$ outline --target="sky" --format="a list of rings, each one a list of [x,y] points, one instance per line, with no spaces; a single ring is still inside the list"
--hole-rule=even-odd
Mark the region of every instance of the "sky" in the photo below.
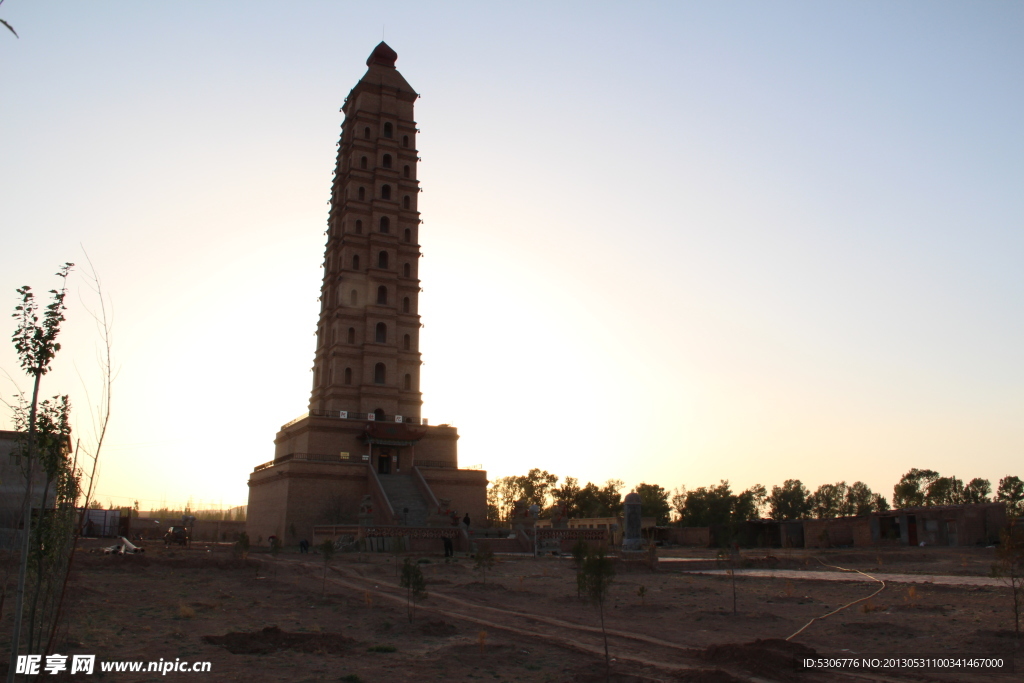
[[[61,349],[42,395],[71,394],[77,435],[89,443],[98,390],[96,299],[84,275],[89,256],[113,312],[114,382],[111,425],[100,461],[99,499],[148,509],[192,500],[195,507],[244,505],[252,467],[272,459],[274,433],[308,406],[329,193],[345,95],[366,71],[365,59],[382,37],[399,53],[397,68],[417,91],[421,187],[423,416],[459,427],[459,463],[486,468],[490,479],[538,467],[580,480],[695,488],[728,479],[735,489],[798,478],[808,486],[859,479],[885,495],[911,466],[965,479],[1024,475],[1024,125],[1024,4],[1004,2],[431,2],[8,2],[0,10],[21,37],[0,32],[0,303],[13,310],[19,285],[46,293],[61,262],[76,262]],[[0,397],[31,387],[6,341],[0,348]],[[3,315],[0,333],[9,339],[15,321]]]

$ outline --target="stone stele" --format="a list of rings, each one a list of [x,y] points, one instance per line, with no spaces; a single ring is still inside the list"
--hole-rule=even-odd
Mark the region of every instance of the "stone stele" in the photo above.
[[[622,550],[627,551],[634,551],[641,550],[642,546],[641,529],[641,497],[635,492],[631,492],[624,498],[624,536],[622,546]]]

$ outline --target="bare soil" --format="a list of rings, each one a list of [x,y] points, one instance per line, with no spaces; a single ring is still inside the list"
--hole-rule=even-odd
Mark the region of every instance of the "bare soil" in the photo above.
[[[576,597],[575,569],[568,558],[499,557],[496,566],[482,576],[468,557],[416,556],[427,580],[428,597],[414,607],[410,621],[406,593],[398,587],[397,570],[402,558],[384,554],[336,555],[325,572],[321,556],[286,551],[276,558],[256,551],[243,562],[223,546],[197,544],[187,550],[151,545],[143,556],[101,555],[98,542],[87,543],[77,554],[68,610],[57,652],[95,654],[98,660],[180,660],[212,662],[212,673],[108,673],[95,680],[152,681],[179,678],[233,681],[606,681],[604,645],[598,608]],[[806,656],[899,655],[997,655],[1016,660],[1017,672],[1024,672],[1024,652],[1014,636],[1009,590],[1001,587],[890,583],[878,596],[815,622],[791,640],[785,640],[812,620],[878,590],[878,583],[821,581],[822,563],[885,573],[985,576],[992,562],[991,549],[919,549],[888,551],[745,552],[739,564],[803,570],[807,578],[735,577],[735,612],[731,576],[685,573],[685,563],[662,563],[656,571],[619,573],[604,609],[613,681],[844,681],[863,680],[1014,681],[1022,674],[959,670],[937,673],[800,671],[795,663]],[[9,653],[10,609],[0,623],[0,648]],[[660,555],[715,558],[709,551],[664,551]]]

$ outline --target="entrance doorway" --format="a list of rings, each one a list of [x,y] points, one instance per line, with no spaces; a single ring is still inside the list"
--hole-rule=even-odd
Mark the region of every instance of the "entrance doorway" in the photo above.
[[[907,515],[908,533],[908,544],[911,546],[918,546],[918,540],[916,518],[914,515]]]
[[[378,474],[391,474],[391,454],[389,449],[384,448],[380,450],[378,457]]]

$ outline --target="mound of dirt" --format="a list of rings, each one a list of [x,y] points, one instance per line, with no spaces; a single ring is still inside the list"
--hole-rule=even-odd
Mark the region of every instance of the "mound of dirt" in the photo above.
[[[181,556],[173,555],[155,561],[163,566],[175,569],[215,569],[223,571],[255,570],[260,564],[256,559],[250,558],[244,559],[221,555],[193,555]]]
[[[872,620],[864,622],[850,622],[842,623],[841,627],[844,631],[852,633],[868,633],[874,636],[896,638],[910,638],[917,634],[916,630],[904,624],[897,624],[879,620]]]
[[[720,669],[697,669],[699,670],[687,671],[678,674],[674,679],[684,683],[741,683],[741,680]]]
[[[810,604],[815,602],[814,598],[807,596],[797,596],[773,596],[769,599],[765,601],[770,604]]]
[[[603,672],[600,673],[579,673],[574,675],[572,679],[573,683],[654,683],[659,679],[654,679],[646,677],[618,672],[612,672],[608,678]],[[733,681],[737,679],[729,679],[729,681]]]
[[[700,654],[701,658],[722,665],[734,665],[756,674],[770,675],[779,680],[794,680],[798,678],[799,659],[817,654],[815,650],[803,645],[779,639],[759,639],[751,643],[711,645]]]
[[[485,643],[482,649],[478,643],[455,643],[438,651],[446,656],[461,660],[468,657],[480,656],[484,658],[509,657],[517,653],[522,654],[522,649],[507,643]]]
[[[112,554],[103,554],[98,550],[86,550],[78,549],[75,556],[75,563],[84,568],[106,570],[114,570],[134,572],[141,571],[154,563],[150,556],[143,554],[122,555]]]
[[[1016,634],[1012,629],[1005,629],[1001,630],[979,630],[975,633],[980,637],[1001,638],[1015,638]]]
[[[660,604],[651,602],[639,603],[619,605],[618,607],[624,615],[633,613],[650,615],[653,614],[667,612],[675,612],[679,609],[673,605]]]
[[[613,663],[612,669],[606,677],[604,661],[592,663],[574,672],[569,680],[575,683],[655,683],[662,678],[651,678],[638,673],[626,672],[617,669],[617,664]]]
[[[295,633],[282,631],[277,626],[268,626],[257,632],[248,633],[233,632],[220,636],[204,635],[203,640],[208,643],[222,646],[234,654],[268,654],[281,650],[292,650],[311,653],[343,654],[350,649],[355,640],[335,633]]]
[[[950,606],[944,605],[929,605],[907,604],[899,604],[890,608],[895,612],[915,612],[924,613],[931,612],[938,613],[945,616],[947,612],[951,612],[955,610]]]
[[[770,612],[762,612],[746,612],[742,613],[743,618],[748,619],[753,619],[773,622],[782,620],[782,617]]]
[[[419,629],[422,634],[426,636],[448,637],[458,633],[458,628],[452,624],[442,620],[435,620],[426,622],[420,625]]]
[[[506,592],[508,590],[503,584],[491,582],[486,583],[475,581],[461,585],[460,588],[464,589],[495,592]]]

